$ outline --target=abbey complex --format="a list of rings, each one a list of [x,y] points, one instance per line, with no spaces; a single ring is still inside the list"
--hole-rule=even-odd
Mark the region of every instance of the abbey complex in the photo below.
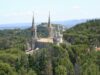
[[[52,25],[51,22],[50,14],[49,13],[48,22],[45,26],[47,28],[48,32],[48,36],[46,37],[39,37],[37,31],[37,25],[35,25],[34,19],[34,15],[33,17],[31,31],[31,40],[27,42],[27,47],[26,54],[30,54],[34,52],[33,51],[43,48],[46,48],[50,45],[48,44],[53,44],[53,43],[57,45],[60,45],[58,44],[63,43],[63,36],[62,31],[64,30],[63,27],[58,26],[60,25],[54,26]]]

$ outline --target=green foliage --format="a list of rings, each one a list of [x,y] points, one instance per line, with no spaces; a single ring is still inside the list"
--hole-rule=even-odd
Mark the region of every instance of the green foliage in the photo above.
[[[64,39],[71,43],[72,44],[76,44],[74,45],[79,44],[83,44],[92,45],[92,46],[96,44],[96,45],[100,45],[100,34],[99,36],[100,32],[100,20],[98,19],[94,19],[96,20],[92,20],[85,22],[87,23],[83,23],[76,25],[76,26],[69,29],[64,32]]]
[[[0,30],[0,75],[100,75],[100,52],[98,52],[94,51],[94,45],[100,45],[100,34],[99,36],[100,30],[100,20],[90,20],[92,21],[88,21],[85,23],[79,24],[72,28],[65,31],[64,34],[64,38],[66,42],[67,39],[67,41],[72,44],[65,43],[58,46],[49,44],[48,48],[41,49],[34,51],[35,52],[31,55],[26,55],[24,49],[25,51],[25,45],[26,39],[29,39],[31,35],[30,27],[29,29],[22,30],[18,29],[10,30]],[[41,24],[40,26],[40,30],[38,30],[38,32],[39,36],[46,37],[47,35],[47,29],[41,28]],[[43,34],[41,33],[42,31],[46,33]],[[44,22],[43,26],[45,24]]]
[[[55,68],[55,75],[67,75],[67,71],[65,66],[60,66],[59,64],[59,66]]]
[[[30,69],[27,75],[37,75],[35,71],[31,69],[31,71]]]
[[[0,62],[0,75],[16,75],[14,68],[9,65],[10,64]]]
[[[35,58],[33,59],[35,60],[30,63],[34,62],[33,63],[35,64],[33,64],[33,68],[36,70],[39,75],[52,75],[52,65],[51,58],[50,51],[47,50],[47,49],[44,49],[40,50],[40,51],[35,53],[34,56]]]

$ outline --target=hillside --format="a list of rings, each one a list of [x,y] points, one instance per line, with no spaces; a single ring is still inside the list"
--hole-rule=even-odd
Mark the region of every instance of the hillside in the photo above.
[[[98,23],[98,20],[92,20],[94,21],[89,21],[85,23],[79,24],[74,27],[69,29],[64,32],[64,39],[73,44],[71,45],[69,45],[65,43],[61,44],[58,46],[54,44],[50,44],[49,48],[45,48],[37,50],[32,54],[34,55],[26,55],[25,53],[26,47],[26,43],[27,39],[31,38],[31,30],[30,28],[26,29],[20,29],[4,30],[0,30],[0,75],[100,75],[100,52],[97,52],[93,49],[91,49],[89,53],[87,50],[88,46],[91,42],[90,43],[89,39],[94,39],[94,36],[98,41],[100,38],[99,36],[98,38],[99,32],[98,34],[99,28],[98,30],[99,25],[95,25]],[[39,27],[38,34],[43,36],[43,37],[47,35],[47,33],[42,34],[42,32],[46,32],[48,30],[45,28],[45,24],[47,23],[43,23],[37,26]],[[98,31],[94,31],[91,29],[92,27],[91,25],[92,23],[94,28],[95,26],[97,30]],[[90,24],[87,28],[87,23],[91,23]],[[89,32],[84,32],[87,30]],[[96,35],[92,35],[92,33],[94,34]],[[84,31],[81,31],[82,29]],[[81,30],[80,29],[81,27]],[[90,32],[91,31],[93,32]]]
[[[86,22],[86,19],[81,19],[79,20],[75,19],[77,20],[73,20],[61,21],[56,21],[52,23],[56,24],[60,24],[65,26],[63,27],[70,28],[76,25],[77,24],[81,23]]]
[[[100,47],[100,19],[96,19],[94,20],[90,20],[84,23],[78,24],[75,26],[69,29],[64,32],[64,38],[68,41],[73,44],[88,44],[99,45]]]
[[[10,29],[0,30],[0,49],[13,48],[18,47],[20,45],[21,48],[25,46],[26,44],[26,40],[31,39],[31,28],[26,28],[28,29]],[[47,37],[48,35],[47,23],[42,23],[37,26],[37,31],[38,37]],[[51,24],[55,27],[58,25],[56,24]],[[60,27],[61,28],[62,28],[61,24]]]
[[[72,31],[78,34],[80,33],[81,34],[92,34],[90,33],[95,34],[99,34],[100,32],[100,20],[99,19],[97,20],[91,20],[84,23],[78,24],[75,26],[69,29],[68,31],[71,31],[72,33]]]

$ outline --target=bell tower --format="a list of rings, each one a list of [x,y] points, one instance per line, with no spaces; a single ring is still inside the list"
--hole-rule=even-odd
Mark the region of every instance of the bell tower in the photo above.
[[[52,28],[50,15],[50,11],[49,13],[48,22],[48,37],[51,38],[53,37]]]
[[[33,15],[32,23],[31,34],[31,48],[33,51],[35,47],[35,43],[37,39],[37,27],[35,26],[34,19],[34,13]]]

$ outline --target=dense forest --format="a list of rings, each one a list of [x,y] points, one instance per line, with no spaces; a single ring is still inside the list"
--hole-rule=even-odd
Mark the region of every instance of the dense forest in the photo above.
[[[53,44],[48,48],[41,49],[37,51],[34,52],[33,55],[27,55],[25,54],[26,44],[25,44],[28,38],[29,39],[31,35],[31,28],[22,30],[20,29],[4,30],[0,30],[0,75],[100,75],[100,51],[95,51],[95,46],[100,46],[100,20],[90,20],[85,23],[82,23],[75,26],[63,32],[64,36],[64,40],[65,42],[59,46]],[[47,34],[48,33],[42,34],[41,31],[46,31],[41,28],[40,26],[41,30],[40,28],[38,32],[41,36],[45,37]]]
[[[66,31],[65,33],[64,31],[64,36],[65,40],[66,40],[72,44],[84,44],[91,45],[89,44],[94,45],[100,46],[100,20],[96,19],[98,20],[92,20],[85,22],[87,23],[83,23],[76,25],[76,26],[71,28],[67,30]]]

